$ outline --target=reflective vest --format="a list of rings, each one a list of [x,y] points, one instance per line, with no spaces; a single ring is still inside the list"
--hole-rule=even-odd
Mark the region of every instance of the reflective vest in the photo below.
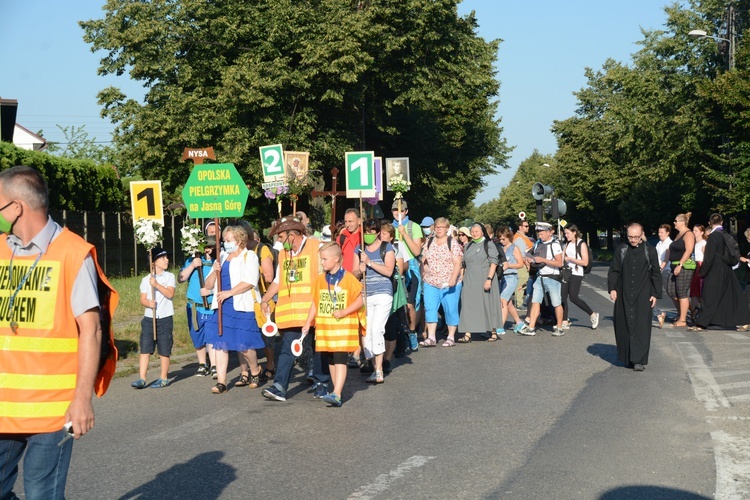
[[[345,309],[358,297],[362,295],[362,286],[354,276],[347,271],[339,283],[329,286],[325,275],[320,275],[314,287],[314,294],[316,306],[315,350],[321,352],[351,352],[359,348],[359,326],[366,328],[366,313],[363,305],[359,311],[337,319],[333,315],[333,311]]]
[[[0,433],[39,433],[59,431],[65,423],[65,413],[74,396],[78,369],[78,327],[70,305],[72,289],[85,257],[91,252],[99,276],[98,289],[101,306],[100,320],[102,325],[103,355],[93,390],[99,397],[105,393],[114,374],[117,356],[111,320],[119,298],[98,266],[94,247],[67,229],[63,230],[50,245],[15,298],[13,318],[19,325],[16,333],[10,328],[9,299],[38,256],[13,257],[13,277],[8,276],[11,253],[6,241],[7,235],[0,236]]]
[[[280,271],[278,296],[275,312],[275,321],[279,329],[301,327],[305,324],[313,298],[312,288],[319,273],[319,260],[318,255],[319,241],[313,238],[307,238],[304,247],[297,256],[291,257],[289,253],[282,251],[279,256]],[[294,281],[290,281],[290,276],[294,276]]]

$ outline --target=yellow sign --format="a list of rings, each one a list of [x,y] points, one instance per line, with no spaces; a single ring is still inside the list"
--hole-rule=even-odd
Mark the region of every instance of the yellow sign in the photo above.
[[[130,185],[131,203],[134,222],[140,218],[156,220],[163,225],[164,221],[161,182],[159,179],[154,181],[131,181]]]

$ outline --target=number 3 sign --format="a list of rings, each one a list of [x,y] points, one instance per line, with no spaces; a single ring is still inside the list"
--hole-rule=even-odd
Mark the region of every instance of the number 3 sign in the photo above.
[[[357,198],[361,197],[368,198],[377,196],[374,167],[374,152],[345,152],[346,174],[346,194],[347,198]]]

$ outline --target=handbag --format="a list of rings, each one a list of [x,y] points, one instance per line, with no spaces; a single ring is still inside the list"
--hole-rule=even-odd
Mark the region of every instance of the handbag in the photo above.
[[[395,290],[393,296],[391,314],[399,310],[399,309],[407,304],[407,298],[406,291],[403,279],[400,275],[395,278],[396,283]]]
[[[689,258],[682,264],[682,268],[686,270],[695,270],[697,267],[697,263],[691,258]],[[674,261],[671,263],[673,268],[678,266],[679,265],[679,261]]]
[[[561,269],[561,280],[563,283],[567,283],[571,279],[572,273],[573,272],[572,268],[566,266],[562,268]]]

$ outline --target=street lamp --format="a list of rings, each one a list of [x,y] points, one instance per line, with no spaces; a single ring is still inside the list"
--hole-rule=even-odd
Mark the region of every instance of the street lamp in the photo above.
[[[704,30],[699,29],[691,30],[688,34],[689,37],[698,39],[703,38],[710,38],[715,40],[718,42],[726,42],[727,46],[727,69],[731,72],[735,67],[736,39],[736,27],[734,6],[730,4],[727,9],[726,16],[727,27],[726,28],[726,37],[721,37],[710,35]]]

